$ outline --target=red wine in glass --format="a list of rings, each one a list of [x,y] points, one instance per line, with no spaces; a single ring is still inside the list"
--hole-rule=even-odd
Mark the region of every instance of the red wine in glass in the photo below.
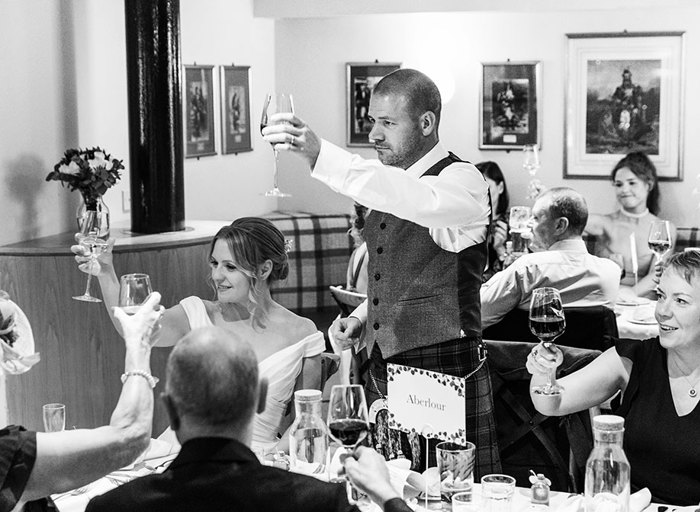
[[[346,448],[354,448],[367,437],[369,428],[365,421],[357,419],[341,419],[332,421],[329,425],[330,435]]]
[[[556,353],[556,357],[548,362],[547,382],[540,386],[533,386],[532,391],[537,394],[550,395],[556,395],[562,392],[563,388],[557,384],[555,376],[556,368],[563,360],[563,354],[553,345],[553,341],[565,331],[566,325],[561,297],[557,289],[548,287],[533,289],[530,305],[529,316],[529,324],[531,332],[540,339],[542,346],[540,350],[552,351]]]

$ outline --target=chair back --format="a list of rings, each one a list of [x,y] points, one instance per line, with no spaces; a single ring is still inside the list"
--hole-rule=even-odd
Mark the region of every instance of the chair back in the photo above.
[[[606,306],[592,306],[588,307],[565,307],[566,330],[556,341],[556,345],[604,351],[614,345],[614,341],[619,335],[614,311]],[[515,309],[510,312],[499,322],[483,330],[483,338],[491,340],[514,340],[535,343],[540,342],[529,329],[529,310]]]
[[[518,486],[529,487],[530,469],[551,479],[553,490],[579,493],[583,490],[586,460],[593,445],[590,418],[588,410],[560,417],[545,416],[536,411],[529,395],[530,375],[524,366],[527,358],[535,343],[485,340],[488,352],[488,361],[492,383],[498,444],[503,472],[516,478]],[[565,358],[557,373],[558,377],[569,374],[583,367],[600,355],[600,351],[565,347],[561,347]]]
[[[340,286],[329,286],[331,294],[341,310],[341,316],[344,317],[349,316],[349,314],[367,298],[366,294],[350,291]]]

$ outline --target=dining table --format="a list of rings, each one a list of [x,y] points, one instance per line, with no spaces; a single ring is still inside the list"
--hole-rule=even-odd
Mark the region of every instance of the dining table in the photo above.
[[[92,498],[107,492],[134,479],[151,474],[164,472],[179,452],[179,445],[166,442],[162,439],[152,439],[148,449],[133,463],[84,486],[67,492],[55,494],[50,497],[56,510],[60,512],[83,512]],[[563,512],[584,512],[583,495],[559,491],[550,491],[550,508],[538,508],[531,503],[532,489],[525,487],[515,487],[512,503],[511,512],[534,512],[538,511]],[[684,507],[651,503],[649,491],[644,489],[632,494],[630,501],[630,512],[698,512],[698,506]],[[425,491],[420,495],[406,500],[411,509],[417,512],[424,512],[432,510],[449,510],[438,496]],[[409,472],[394,460],[388,463],[392,486],[400,490],[404,486]],[[340,454],[341,450],[337,450],[329,465],[330,470],[322,472],[315,471],[311,468],[304,472],[325,481],[340,468]],[[381,512],[381,507],[367,500],[358,503],[358,508],[363,512]],[[477,482],[472,485],[476,501],[480,499],[482,486]],[[429,472],[437,473],[437,468],[428,468],[424,474],[425,481],[430,481]],[[270,462],[263,462],[272,465],[276,465]]]

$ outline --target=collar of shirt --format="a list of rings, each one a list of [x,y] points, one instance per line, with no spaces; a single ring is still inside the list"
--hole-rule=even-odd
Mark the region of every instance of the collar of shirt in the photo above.
[[[578,239],[571,239],[561,240],[551,245],[548,249],[548,251],[552,251],[557,250],[562,251],[566,251],[587,252],[587,248],[585,242],[580,238]]]
[[[429,169],[438,162],[449,155],[448,151],[439,141],[432,149],[412,165],[404,171],[415,178],[420,177]]]

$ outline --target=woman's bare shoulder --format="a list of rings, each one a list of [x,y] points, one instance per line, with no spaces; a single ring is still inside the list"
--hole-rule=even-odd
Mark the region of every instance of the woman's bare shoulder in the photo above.
[[[319,331],[313,321],[305,317],[298,315],[291,311],[281,306],[278,306],[275,316],[275,322],[281,328],[288,332],[289,337],[298,341],[311,335]]]

